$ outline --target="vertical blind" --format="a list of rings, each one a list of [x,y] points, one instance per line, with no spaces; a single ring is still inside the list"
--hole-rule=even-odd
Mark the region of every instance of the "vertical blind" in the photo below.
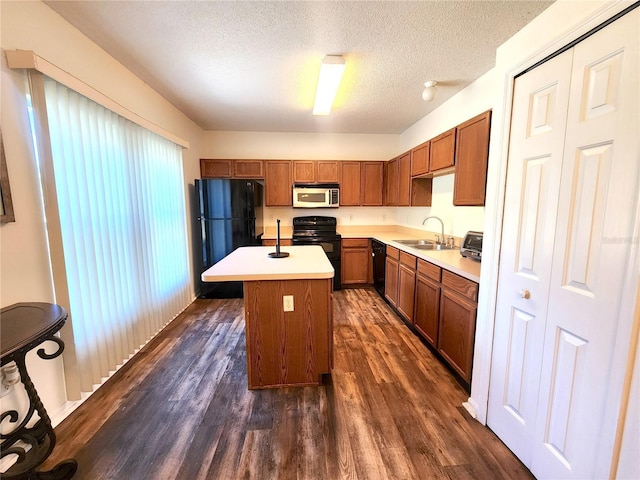
[[[180,146],[143,128],[45,76],[45,95],[70,307],[70,316],[82,391],[89,391],[185,308],[190,303],[190,277],[187,241],[185,196]]]

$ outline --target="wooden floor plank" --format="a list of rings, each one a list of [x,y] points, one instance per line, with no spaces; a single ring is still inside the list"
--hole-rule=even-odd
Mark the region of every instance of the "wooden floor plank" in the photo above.
[[[248,391],[242,300],[197,300],[55,429],[59,441],[45,468],[71,456],[77,459],[80,466],[74,480],[241,479],[409,479],[529,479],[533,477],[490,430],[473,420],[461,406],[469,395],[447,369],[370,287],[334,292],[334,369],[321,386]]]

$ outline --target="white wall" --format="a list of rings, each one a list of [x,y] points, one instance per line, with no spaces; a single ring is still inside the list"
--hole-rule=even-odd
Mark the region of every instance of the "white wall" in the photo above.
[[[202,130],[173,106],[40,1],[1,1],[0,5],[1,41],[2,50],[17,49],[31,50],[103,93],[122,105],[163,128],[190,142],[191,148],[183,151],[185,181],[198,176]],[[25,72],[8,70],[3,52],[1,78],[1,125],[11,186],[16,222],[0,226],[0,304],[4,306],[23,301],[55,302],[48,259],[47,240],[36,164],[31,143],[26,106],[27,85]],[[45,406],[55,423],[56,414],[66,401],[61,358],[47,362],[30,355],[28,363],[29,370]]]

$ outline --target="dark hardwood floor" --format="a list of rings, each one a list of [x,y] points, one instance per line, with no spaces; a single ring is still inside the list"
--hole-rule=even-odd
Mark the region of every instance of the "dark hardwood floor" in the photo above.
[[[99,479],[286,479],[529,479],[533,477],[490,430],[471,418],[461,406],[468,396],[447,370],[389,308],[372,288],[334,292],[335,368],[322,387],[247,391],[246,359],[242,300],[197,300],[81,406],[57,427],[58,444],[44,467],[50,467],[64,458],[75,457],[80,465],[74,480]]]

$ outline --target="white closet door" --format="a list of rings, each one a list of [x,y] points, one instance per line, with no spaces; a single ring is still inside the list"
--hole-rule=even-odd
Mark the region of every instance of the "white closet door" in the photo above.
[[[540,378],[540,360],[542,356],[550,278],[569,96],[573,51],[567,51],[517,79],[515,83],[501,252],[493,358],[489,398],[488,425],[526,465],[530,466]]]
[[[590,479],[604,470],[596,459],[611,460],[614,428],[604,428],[604,418],[615,419],[607,410],[621,407],[606,404],[612,371],[623,371],[625,365],[613,363],[617,328],[631,326],[631,314],[621,315],[621,298],[632,298],[637,288],[637,273],[625,278],[634,243],[633,236],[640,184],[638,71],[640,9],[636,9],[557,57],[516,80],[508,168],[489,405],[488,424],[538,478]],[[616,347],[629,349],[627,344]]]
[[[572,80],[551,277],[537,422],[531,471],[539,478],[591,478],[600,449],[611,448],[611,441],[601,436],[605,409],[620,405],[605,405],[612,366],[614,341],[619,322],[631,322],[632,318],[619,318],[620,304],[625,285],[636,284],[637,278],[624,278],[630,256],[638,193],[640,164],[638,143],[639,127],[639,37],[640,13],[638,8],[574,47]]]

